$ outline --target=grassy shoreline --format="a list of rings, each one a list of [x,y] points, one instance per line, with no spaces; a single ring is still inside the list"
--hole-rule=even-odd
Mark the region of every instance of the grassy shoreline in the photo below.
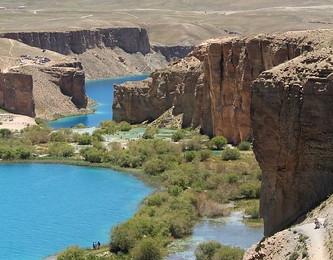
[[[106,121],[92,135],[76,133],[68,129],[51,131],[43,126],[32,127],[13,135],[7,131],[1,131],[3,141],[0,145],[0,164],[15,163],[65,164],[70,165],[111,169],[123,174],[130,174],[156,190],[143,200],[138,210],[129,220],[114,227],[110,238],[111,244],[106,256],[102,258],[96,256],[95,252],[87,249],[71,248],[59,254],[83,254],[82,260],[91,259],[91,254],[98,259],[128,259],[144,252],[149,248],[153,248],[155,253],[159,255],[156,259],[168,254],[168,245],[173,241],[186,238],[191,235],[194,227],[202,217],[218,217],[228,215],[231,211],[229,203],[233,200],[237,206],[237,210],[241,209],[248,217],[251,222],[258,217],[258,203],[261,174],[260,170],[252,152],[247,151],[252,148],[249,143],[246,144],[247,150],[241,151],[227,144],[227,140],[223,137],[215,137],[210,139],[191,130],[185,130],[173,131],[171,136],[165,139],[155,137],[156,131],[150,127],[146,129],[143,137],[135,140],[128,140],[124,143],[115,142],[103,143],[103,135],[129,131],[134,127],[126,123],[117,123]]]

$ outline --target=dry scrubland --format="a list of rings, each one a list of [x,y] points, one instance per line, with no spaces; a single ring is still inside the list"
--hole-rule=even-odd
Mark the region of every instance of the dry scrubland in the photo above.
[[[210,38],[216,38],[231,32],[235,32],[243,34],[324,28],[332,28],[333,22],[333,0],[310,0],[306,1],[292,0],[283,0],[279,1],[269,0],[242,0],[238,1],[224,0],[219,1],[213,0],[144,0],[140,1],[134,0],[113,1],[99,0],[47,1],[35,0],[16,1],[4,0],[0,2],[0,32],[17,31],[29,31],[44,30],[48,31],[77,29],[99,27],[126,26],[139,25],[148,29],[152,41],[166,44],[185,43],[195,43]]]

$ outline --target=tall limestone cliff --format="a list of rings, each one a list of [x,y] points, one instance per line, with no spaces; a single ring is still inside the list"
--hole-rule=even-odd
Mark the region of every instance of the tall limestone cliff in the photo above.
[[[265,234],[270,235],[292,224],[296,219],[310,210],[333,193],[333,59],[333,49],[322,49],[322,50],[305,55],[263,73],[253,83],[251,116],[253,125],[254,151],[263,173],[263,184],[261,192],[261,213],[265,222]]]
[[[151,81],[149,81],[143,87],[141,83],[116,88],[114,103],[114,119],[118,121],[125,120],[138,123],[147,120],[151,121],[162,115],[166,110],[173,108],[174,115],[183,114],[183,127],[200,127],[202,132],[211,136],[216,135],[225,135],[231,143],[237,143],[250,137],[251,133],[250,111],[251,95],[250,87],[252,82],[262,72],[294,58],[305,52],[313,50],[319,46],[322,38],[332,31],[323,31],[292,32],[270,35],[261,35],[245,38],[237,37],[213,40],[206,42],[196,48],[189,56],[182,60],[174,63],[165,69],[159,70],[151,74]]]

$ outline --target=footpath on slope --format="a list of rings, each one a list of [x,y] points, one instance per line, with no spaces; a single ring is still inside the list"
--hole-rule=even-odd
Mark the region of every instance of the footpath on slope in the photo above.
[[[326,229],[324,224],[325,220],[324,218],[318,218],[319,222],[321,223],[320,228],[315,229],[315,224],[313,223],[309,223],[301,225],[295,227],[295,230],[307,237],[306,242],[307,247],[309,255],[310,260],[320,260],[329,259],[329,256],[325,246],[326,236]]]

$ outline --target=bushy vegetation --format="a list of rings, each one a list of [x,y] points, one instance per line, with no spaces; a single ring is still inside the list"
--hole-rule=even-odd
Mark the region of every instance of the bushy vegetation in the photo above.
[[[144,200],[138,212],[130,220],[115,227],[110,236],[110,249],[114,254],[108,258],[97,257],[93,252],[87,252],[76,247],[70,248],[60,255],[61,259],[76,259],[71,256],[77,256],[84,260],[101,259],[159,259],[165,255],[165,248],[173,239],[183,238],[191,234],[193,227],[200,216],[218,216],[225,214],[222,205],[232,200],[243,201],[252,201],[242,207],[250,218],[256,219],[259,215],[258,206],[259,190],[261,177],[260,171],[252,153],[242,153],[236,148],[226,147],[227,141],[221,136],[211,140],[207,137],[193,132],[182,130],[176,131],[172,138],[174,142],[154,138],[156,132],[156,128],[147,128],[144,138],[123,144],[113,143],[106,145],[102,144],[104,134],[112,134],[118,131],[129,131],[132,127],[125,123],[116,123],[112,121],[106,121],[92,135],[75,133],[75,130],[62,129],[52,132],[45,126],[39,126],[29,127],[20,134],[13,134],[6,131],[0,131],[0,158],[4,160],[27,159],[47,155],[46,159],[59,160],[84,160],[88,162],[105,166],[135,169],[140,173],[142,177],[157,184],[162,188]],[[229,255],[236,257],[238,251],[221,247],[208,259],[238,259],[236,258],[221,258]],[[210,245],[200,250],[209,249]],[[211,149],[223,151],[212,152]],[[79,153],[75,153],[76,148]]]
[[[144,140],[145,139],[153,139],[155,135],[156,135],[158,131],[157,128],[153,127],[150,127],[146,128],[146,129],[143,135]]]
[[[232,160],[236,160],[240,159],[240,151],[236,148],[232,148],[228,147],[222,151],[222,159],[226,161]]]
[[[238,146],[238,149],[241,151],[247,151],[251,150],[251,143],[246,141],[241,142]]]
[[[222,245],[217,242],[213,241],[209,241],[201,244],[198,246],[195,252],[196,258],[196,260],[240,260],[242,259],[245,251],[237,247],[233,247],[227,246]]]
[[[227,139],[225,137],[221,136],[215,136],[217,137],[213,137],[210,142],[210,145],[212,149],[221,150],[224,148],[227,143]]]
[[[48,147],[48,152],[51,156],[58,157],[70,157],[74,155],[74,151],[75,151],[73,146],[69,144],[60,142],[55,142],[57,143],[50,143]]]

